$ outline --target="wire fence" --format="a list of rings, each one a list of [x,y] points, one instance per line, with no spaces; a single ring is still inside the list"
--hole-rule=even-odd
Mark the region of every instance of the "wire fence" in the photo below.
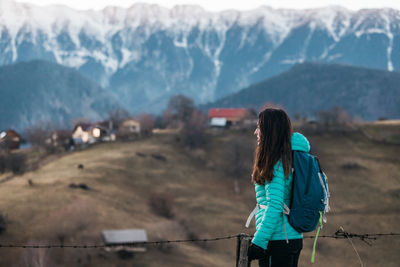
[[[71,244],[67,245],[61,244],[36,244],[4,244],[0,243],[0,248],[61,248],[86,249],[107,248],[117,246],[121,246],[121,244],[116,245],[104,244]],[[371,246],[372,244],[366,240],[375,240],[380,237],[387,236],[400,236],[400,233],[391,232],[389,233],[368,233],[364,234],[345,232],[341,226],[334,234],[328,235],[319,235],[318,238],[349,239],[359,239],[365,242]],[[237,234],[235,235],[231,235],[219,237],[212,238],[198,239],[189,239],[167,240],[151,241],[141,242],[137,242],[129,244],[123,244],[124,247],[131,247],[139,245],[157,245],[175,243],[181,243],[204,242],[212,242],[237,238],[244,236],[254,237],[249,235],[243,234]],[[302,238],[315,238],[315,235],[306,235]]]

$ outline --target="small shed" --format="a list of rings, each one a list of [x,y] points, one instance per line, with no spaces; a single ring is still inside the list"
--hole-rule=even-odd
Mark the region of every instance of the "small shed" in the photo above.
[[[21,136],[14,130],[12,129],[8,129],[10,130],[2,131],[0,133],[0,148],[11,149],[19,149],[21,140]]]
[[[124,229],[122,230],[103,230],[102,235],[103,239],[106,246],[110,246],[106,249],[109,251],[118,251],[123,250],[133,252],[145,252],[146,250],[145,246],[140,246],[140,243],[146,242],[148,241],[147,236],[146,230],[142,229]]]
[[[208,115],[210,122],[210,126],[224,127],[228,127],[232,125],[236,124],[244,119],[245,119],[248,114],[248,110],[245,108],[213,108],[209,109]]]

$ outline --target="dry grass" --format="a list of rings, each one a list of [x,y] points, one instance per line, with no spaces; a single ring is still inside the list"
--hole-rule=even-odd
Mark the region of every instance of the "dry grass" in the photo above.
[[[358,125],[365,131],[365,133],[374,139],[383,142],[390,144],[395,144],[400,145],[400,120],[389,120],[385,121],[378,121],[370,123],[362,123]]]
[[[151,138],[134,142],[101,144],[82,151],[75,152],[53,160],[38,169],[1,184],[0,191],[0,210],[10,221],[7,231],[1,236],[0,242],[32,242],[99,243],[102,229],[146,228],[150,240],[221,236],[244,232],[252,234],[255,228],[245,229],[244,223],[255,202],[254,187],[249,183],[250,176],[240,179],[241,195],[234,194],[231,179],[224,174],[224,144],[238,137],[249,146],[254,147],[254,138],[251,132],[226,132],[214,135],[207,147],[202,148],[201,157],[196,153],[175,147],[174,133],[158,133]],[[324,169],[329,179],[333,211],[328,218],[328,224],[320,234],[332,234],[341,225],[346,231],[361,232],[400,232],[399,219],[400,162],[398,158],[399,147],[370,141],[360,134],[353,132],[340,136],[326,135],[310,136],[311,144],[317,146]],[[60,266],[234,266],[236,239],[211,243],[207,247],[194,244],[179,244],[168,248],[150,247],[147,253],[135,255],[134,259],[122,260],[117,255],[98,250],[52,250],[33,255]],[[357,266],[357,257],[346,240],[319,239],[315,266]],[[399,238],[383,238],[374,242],[374,246],[370,247],[360,241],[354,241],[366,266],[397,266],[400,256],[395,250],[400,244]],[[174,218],[168,219],[154,213],[147,203],[151,192],[165,192],[174,196]],[[13,249],[1,249],[0,266],[18,265],[16,258],[29,258],[23,250]],[[309,266],[313,239],[305,239],[299,266]],[[85,183],[92,189],[88,191],[68,188],[71,183]],[[366,168],[344,169],[340,166],[353,161]],[[156,160],[150,154],[160,154],[166,157],[166,161]],[[30,178],[35,186],[27,185]],[[83,170],[78,168],[78,164],[84,164]]]
[[[373,124],[384,125],[388,125],[399,126],[400,124],[400,120],[383,120],[379,121],[380,120],[373,122]]]

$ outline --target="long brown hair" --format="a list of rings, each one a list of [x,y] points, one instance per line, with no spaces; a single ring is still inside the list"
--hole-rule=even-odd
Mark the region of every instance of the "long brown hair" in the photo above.
[[[291,138],[292,130],[291,120],[284,110],[277,108],[267,108],[259,113],[258,120],[258,124],[260,139],[256,148],[254,164],[252,176],[252,182],[255,183],[264,185],[266,181],[271,182],[273,177],[274,167],[277,162],[281,160],[283,167],[285,177],[288,177],[291,170],[292,160]]]

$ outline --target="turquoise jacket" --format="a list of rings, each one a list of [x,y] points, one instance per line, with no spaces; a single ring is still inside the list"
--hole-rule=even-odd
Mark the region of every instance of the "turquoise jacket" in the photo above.
[[[283,203],[289,206],[291,197],[292,179],[293,178],[291,172],[287,179],[284,178],[284,172],[280,159],[274,167],[274,175],[272,180],[269,184],[266,180],[265,185],[255,184],[256,198],[258,204],[267,206],[267,209],[259,209],[255,216],[256,222],[256,231],[252,240],[252,243],[265,249],[267,248],[269,240],[282,240],[291,239],[296,239],[303,238],[303,234],[298,232],[289,224],[287,215],[283,215]],[[310,151],[310,145],[306,137],[296,131],[291,137],[292,150]],[[285,229],[287,234],[285,237]]]

